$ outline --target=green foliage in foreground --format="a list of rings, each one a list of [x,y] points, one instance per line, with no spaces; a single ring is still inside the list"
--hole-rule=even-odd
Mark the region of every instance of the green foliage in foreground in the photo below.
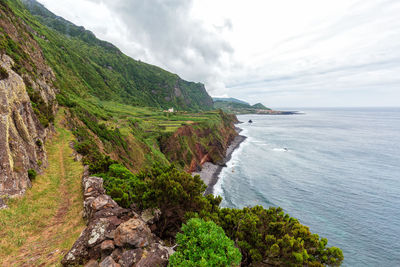
[[[202,212],[201,216],[214,221],[224,229],[227,236],[236,241],[242,253],[244,262],[249,264],[262,261],[271,265],[286,266],[321,266],[324,264],[335,266],[340,265],[343,259],[343,254],[341,250],[335,247],[326,247],[328,240],[325,238],[320,239],[318,235],[310,232],[309,228],[299,223],[297,219],[291,217],[280,208],[270,207],[268,210],[260,206],[256,206],[251,208],[236,209],[224,208],[220,209],[215,212]]]
[[[233,241],[226,236],[223,229],[211,221],[207,222],[201,219],[195,218],[189,220],[186,224],[182,226],[182,233],[178,233],[176,237],[178,247],[175,253],[169,258],[169,267],[182,266],[198,266],[202,267],[213,266],[239,266],[241,259],[241,255],[239,251],[235,246]]]
[[[298,220],[284,213],[281,208],[270,207],[268,210],[260,206],[240,209],[220,208],[221,198],[210,195],[202,196],[206,187],[198,176],[193,177],[188,173],[180,171],[173,166],[165,167],[156,166],[147,171],[134,175],[122,165],[115,164],[110,166],[107,173],[100,174],[104,179],[104,184],[107,192],[120,204],[125,207],[135,204],[140,208],[157,207],[161,210],[162,216],[157,226],[158,233],[161,237],[168,238],[174,237],[180,226],[187,220],[194,217],[199,217],[207,221],[213,221],[223,229],[228,237],[236,242],[243,256],[242,264],[247,265],[263,262],[271,265],[290,266],[319,266],[326,265],[339,266],[343,260],[343,252],[337,247],[327,247],[327,239],[321,238],[316,234],[312,234],[307,226],[300,224]]]

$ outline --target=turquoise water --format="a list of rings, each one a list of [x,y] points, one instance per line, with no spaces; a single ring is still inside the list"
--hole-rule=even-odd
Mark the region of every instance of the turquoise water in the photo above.
[[[280,206],[288,213],[310,227],[311,231],[329,239],[328,245],[342,248],[345,258],[343,266],[400,266],[400,109],[304,109],[305,115],[279,116],[245,115],[237,117],[245,123],[239,125],[247,139],[233,154],[231,159],[221,173],[220,178],[214,189],[214,193],[224,196],[223,207],[238,207],[258,205],[269,206]],[[249,119],[253,120],[253,124],[246,123]]]

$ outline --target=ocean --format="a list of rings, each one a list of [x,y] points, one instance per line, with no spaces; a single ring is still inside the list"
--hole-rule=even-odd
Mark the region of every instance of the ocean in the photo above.
[[[231,159],[222,171],[214,188],[214,194],[223,196],[222,206],[236,208],[258,205],[268,206],[280,206],[290,215],[309,227],[312,232],[329,239],[328,246],[336,246],[342,248],[344,255],[343,266],[400,266],[400,108],[338,108],[336,109],[299,109],[305,113],[301,115],[274,116],[258,115],[242,115],[237,118],[244,123],[238,125],[247,138],[233,154]],[[248,123],[249,119],[253,120],[252,124]]]

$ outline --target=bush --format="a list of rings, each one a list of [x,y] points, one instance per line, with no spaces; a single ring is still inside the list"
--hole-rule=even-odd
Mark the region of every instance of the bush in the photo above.
[[[241,255],[239,251],[235,246],[233,241],[226,236],[222,228],[218,226],[212,221],[206,222],[201,219],[190,219],[187,224],[182,226],[182,233],[177,233],[177,251],[170,257],[169,264],[170,267],[179,266],[239,266],[241,259]]]
[[[343,253],[339,248],[333,247],[326,247],[328,240],[325,238],[321,238],[316,234],[310,232],[309,228],[299,223],[297,219],[291,217],[283,212],[281,208],[270,207],[268,210],[260,206],[256,206],[251,208],[235,209],[224,208],[220,209],[215,212],[208,212],[202,211],[201,217],[214,221],[223,228],[228,237],[235,241],[240,249],[243,256],[243,264],[248,265],[256,265],[260,262],[264,262],[274,266],[320,266],[324,265],[339,266],[343,260]]]
[[[29,169],[28,172],[28,176],[31,181],[35,179],[37,175],[37,172],[33,169]]]
[[[97,175],[104,179],[104,185],[107,192],[119,204],[124,207],[128,207],[132,204],[136,204],[140,209],[151,208],[159,208],[162,213],[156,232],[162,237],[174,238],[180,226],[184,221],[186,212],[198,212],[205,207],[210,205],[207,199],[202,195],[206,187],[202,180],[197,176],[193,177],[188,173],[180,171],[175,166],[163,167],[156,165],[150,170],[134,175],[125,167],[119,164],[114,164],[109,166],[108,172]]]

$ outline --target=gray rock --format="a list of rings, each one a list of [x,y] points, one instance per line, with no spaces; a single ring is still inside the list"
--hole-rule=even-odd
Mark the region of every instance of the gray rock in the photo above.
[[[82,184],[84,193],[84,197],[85,199],[88,197],[93,197],[95,198],[106,193],[103,187],[103,179],[98,177],[91,176],[89,177],[84,177],[83,181],[82,179]]]
[[[149,247],[143,255],[143,256],[140,260],[136,265],[136,267],[149,267],[158,266],[160,267],[169,265],[168,264],[168,260],[173,250],[160,244],[156,243],[154,243]]]
[[[119,262],[120,258],[121,259],[123,252],[124,251],[120,248],[116,248],[111,254],[110,256],[113,258],[115,262]]]
[[[120,267],[120,265],[115,262],[112,257],[109,256],[105,258],[99,265],[101,267]]]
[[[84,215],[88,220],[92,218],[95,213],[101,210],[117,208],[119,206],[118,205],[110,196],[106,195],[103,194],[96,197],[97,198],[91,197],[87,197],[84,202]],[[112,216],[114,215],[109,215]]]
[[[110,252],[115,248],[114,243],[112,240],[106,240],[102,242],[101,245],[101,250],[104,251],[110,251]]]
[[[140,248],[149,245],[153,238],[152,234],[149,228],[144,221],[139,219],[133,218],[118,226],[115,232],[114,240],[116,245],[121,247],[124,246],[131,246],[136,248]]]
[[[122,266],[120,267],[130,267],[137,263],[141,258],[143,254],[143,250],[139,248],[139,249],[128,250],[123,253],[118,263]]]
[[[161,211],[158,209],[146,209],[146,210],[142,212],[141,217],[144,222],[148,224],[153,224],[158,221],[161,215]]]
[[[85,267],[99,267],[99,264],[96,260],[92,259],[83,266]]]
[[[23,195],[32,184],[28,176],[28,170],[33,169],[40,173],[40,167],[47,167],[47,157],[46,152],[43,147],[36,144],[37,140],[45,141],[50,137],[52,132],[51,127],[44,128],[33,110],[24,79],[29,82],[30,87],[42,97],[43,101],[47,103],[55,99],[55,93],[54,89],[49,87],[42,79],[40,74],[35,81],[27,76],[22,77],[13,70],[14,62],[9,56],[3,53],[0,57],[0,66],[8,73],[8,77],[0,80],[0,195],[13,196]],[[56,105],[52,105],[52,111],[54,115]],[[36,65],[39,69],[43,67],[42,65]],[[35,60],[40,60],[40,58],[35,58]]]
[[[105,234],[110,231],[110,223],[106,218],[102,218],[91,222],[86,229],[82,232],[80,236],[71,249],[64,257],[61,262],[63,266],[73,266],[77,265],[82,264],[90,258],[94,259],[100,257],[100,244],[106,239]]]

